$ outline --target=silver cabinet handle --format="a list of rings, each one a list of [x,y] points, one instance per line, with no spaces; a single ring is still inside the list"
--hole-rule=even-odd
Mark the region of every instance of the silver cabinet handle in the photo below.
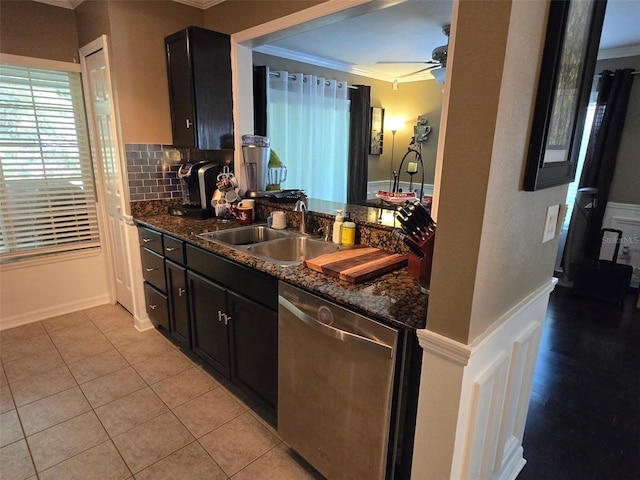
[[[225,313],[224,313],[219,310],[218,311],[218,321],[224,321],[225,325],[229,324],[227,323],[232,319]]]
[[[159,306],[155,304],[153,305],[149,305],[149,309],[150,307],[153,311],[154,310]]]
[[[154,268],[145,268],[146,271],[149,272],[156,270],[158,269]]]
[[[342,330],[320,322],[299,309],[292,303],[282,296],[279,296],[279,305],[288,311],[299,320],[318,331],[335,338],[343,342],[359,343],[385,353],[389,358],[393,358],[394,347],[393,347],[366,337]]]
[[[154,239],[150,238],[144,238],[141,240],[145,243],[151,242]]]
[[[192,122],[188,119],[186,119],[186,128],[188,129],[192,126]]]
[[[165,250],[168,252],[172,252],[173,251],[177,249],[173,247],[167,247]]]
[[[184,289],[180,287],[179,286],[178,291],[179,296],[183,296],[181,295],[186,292],[186,289]]]

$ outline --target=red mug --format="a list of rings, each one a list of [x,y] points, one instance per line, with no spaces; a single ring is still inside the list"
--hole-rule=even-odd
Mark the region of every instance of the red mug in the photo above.
[[[235,210],[235,214],[238,221],[240,225],[250,225],[253,221],[253,208],[249,207],[237,207]]]

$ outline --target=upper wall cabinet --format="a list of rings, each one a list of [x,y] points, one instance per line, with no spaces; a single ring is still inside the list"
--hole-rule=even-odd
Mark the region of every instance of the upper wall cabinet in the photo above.
[[[205,150],[233,149],[232,89],[229,35],[191,26],[165,38],[172,123],[173,142],[176,147],[193,147]]]

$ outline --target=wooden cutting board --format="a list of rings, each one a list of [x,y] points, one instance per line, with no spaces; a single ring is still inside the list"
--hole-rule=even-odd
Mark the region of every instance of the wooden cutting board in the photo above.
[[[310,269],[353,283],[358,283],[405,266],[407,262],[407,256],[392,253],[371,247],[363,246],[354,246],[354,247],[323,255],[310,259],[305,260],[305,265]]]

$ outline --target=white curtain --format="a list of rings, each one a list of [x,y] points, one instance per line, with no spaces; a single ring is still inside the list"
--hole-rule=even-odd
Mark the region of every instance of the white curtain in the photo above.
[[[290,189],[297,188],[305,190],[309,198],[346,203],[346,196],[348,169],[349,111],[348,88],[347,83],[304,74],[280,71],[267,74],[267,134],[271,139],[271,147],[279,156],[287,169],[287,179],[282,188]]]

